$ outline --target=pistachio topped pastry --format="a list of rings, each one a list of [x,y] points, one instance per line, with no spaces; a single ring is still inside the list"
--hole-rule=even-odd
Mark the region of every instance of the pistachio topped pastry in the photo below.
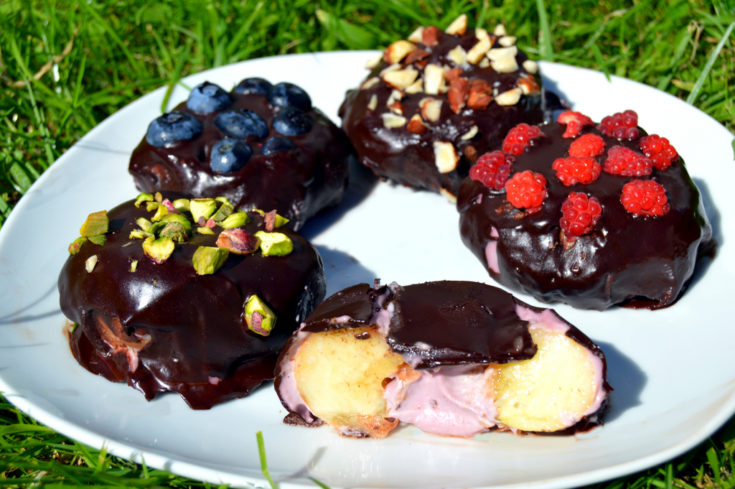
[[[308,241],[285,226],[288,221],[274,211],[236,209],[226,197],[189,199],[171,195],[144,193],[112,210],[91,213],[69,248],[70,255],[59,278],[62,311],[76,326],[69,335],[72,352],[83,367],[112,381],[125,381],[151,399],[163,391],[179,392],[192,408],[205,409],[226,400],[243,396],[272,376],[276,357],[287,337],[325,295],[325,281],[320,257]]]

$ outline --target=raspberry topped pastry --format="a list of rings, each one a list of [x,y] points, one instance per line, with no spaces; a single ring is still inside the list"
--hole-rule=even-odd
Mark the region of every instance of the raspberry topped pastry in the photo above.
[[[290,414],[286,421],[310,425],[326,422],[344,436],[383,438],[401,423],[412,424],[425,432],[449,436],[470,436],[491,430],[571,434],[601,424],[610,388],[606,381],[606,361],[603,353],[590,339],[551,310],[530,307],[500,289],[476,282],[447,281],[401,286],[356,285],[334,295],[318,306],[284,347],[276,371],[276,391]]]
[[[225,198],[188,199],[168,194],[142,194],[134,201],[128,201],[109,211],[92,212],[80,229],[80,235],[69,247],[70,254],[58,279],[61,310],[75,324],[69,335],[72,353],[84,368],[111,381],[126,382],[150,399],[166,391],[178,392],[193,409],[205,409],[223,401],[244,396],[272,377],[276,359],[287,338],[325,295],[325,280],[320,257],[308,241],[285,226],[287,220],[273,211],[239,211]]]
[[[324,208],[340,202],[347,183],[348,159],[352,151],[344,133],[313,105],[309,96],[302,88],[287,82],[273,84],[261,78],[243,79],[230,93],[207,81],[195,87],[185,102],[150,123],[146,135],[132,154],[129,169],[137,187],[144,192],[172,191],[199,197],[225,196],[238,207],[256,207],[276,210],[291,221],[289,225],[297,230],[311,217]]]
[[[482,155],[471,169],[461,188],[458,203],[462,240],[483,263],[492,277],[502,284],[548,302],[564,302],[576,307],[601,310],[617,304],[654,309],[670,305],[679,297],[692,275],[698,256],[713,250],[712,233],[699,194],[674,146],[665,137],[647,134],[639,127],[637,113],[628,110],[604,118],[598,125],[580,112],[567,111],[560,114],[557,121],[536,127],[522,124],[512,129],[503,142],[502,149]]]
[[[419,27],[407,40],[399,40],[387,47],[381,56],[368,64],[369,75],[359,88],[348,92],[339,112],[344,129],[356,149],[360,161],[380,177],[406,186],[440,192],[453,199],[456,195],[461,181],[476,158],[500,143],[508,130],[522,122],[537,123],[543,120],[541,87],[537,64],[516,47],[514,37],[507,34],[501,24],[491,33],[482,28],[468,29],[467,15],[462,15],[443,31],[434,26]]]

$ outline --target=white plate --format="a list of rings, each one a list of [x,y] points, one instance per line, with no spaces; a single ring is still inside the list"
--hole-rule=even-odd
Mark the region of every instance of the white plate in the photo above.
[[[286,488],[313,486],[308,477],[316,478],[333,487],[559,487],[586,484],[633,472],[662,462],[696,445],[735,413],[735,331],[728,306],[735,277],[734,222],[720,217],[735,212],[732,134],[699,110],[648,86],[570,66],[541,63],[546,82],[594,119],[623,109],[635,108],[643,128],[670,138],[702,190],[720,245],[717,256],[678,303],[665,310],[613,310],[601,313],[557,307],[558,311],[599,343],[608,357],[609,379],[615,390],[606,426],[577,437],[543,437],[490,433],[467,440],[430,436],[408,427],[382,441],[342,439],[326,428],[308,429],[281,424],[285,413],[269,384],[248,398],[220,405],[209,411],[191,411],[177,395],[167,395],[149,403],[134,389],[93,376],[74,362],[63,334],[56,280],[67,254],[66,247],[89,212],[111,207],[138,194],[127,172],[128,156],[158,112],[164,92],[161,88],[119,111],[89,133],[46,172],[19,203],[0,232],[0,388],[18,408],[60,432],[93,446],[106,446],[111,453],[194,478],[237,485],[262,484],[254,432],[263,430],[271,473]],[[320,217],[305,229],[325,258],[329,294],[353,283],[379,278],[404,284],[441,279],[490,280],[481,265],[459,240],[456,210],[442,197],[356,178],[344,207]],[[259,59],[211,70],[185,79],[190,86],[208,79],[227,88],[246,76],[263,76],[274,81],[289,80],[302,85],[333,120],[345,90],[359,84],[369,52],[339,52]],[[186,98],[186,89],[176,88],[171,104]]]

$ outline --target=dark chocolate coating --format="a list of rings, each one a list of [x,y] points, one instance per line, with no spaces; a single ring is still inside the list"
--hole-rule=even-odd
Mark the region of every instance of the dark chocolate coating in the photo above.
[[[538,350],[529,333],[529,322],[521,319],[516,312],[516,305],[538,312],[543,310],[524,303],[501,289],[481,283],[464,281],[439,281],[405,286],[383,286],[375,289],[367,284],[360,284],[350,287],[331,296],[318,306],[302,325],[300,331],[314,333],[343,328],[358,328],[370,324],[372,313],[388,307],[394,308],[386,339],[392,350],[407,357],[420,358],[415,368],[426,369],[450,365],[504,363],[532,358]],[[587,335],[554,313],[557,317],[569,326],[566,335],[602,360],[603,389],[608,393],[613,391],[606,379],[607,365],[604,353]],[[585,417],[574,425],[555,434],[571,434],[587,430],[602,423],[602,416],[607,407],[607,398],[597,411]],[[296,345],[296,334],[285,345],[278,364],[289,357],[289,349]],[[276,391],[280,397],[281,370],[277,365],[275,384]],[[294,424],[294,417],[300,413],[289,413],[288,422]],[[375,300],[381,296],[385,298],[382,306]],[[310,424],[302,419],[302,424]],[[322,423],[317,418],[314,423]]]
[[[578,184],[566,187],[558,180],[552,166],[554,159],[567,156],[573,138],[562,138],[564,125],[552,123],[540,126],[546,137],[538,139],[513,164],[513,172],[528,170],[543,174],[546,179],[548,194],[539,212],[526,215],[506,202],[505,191],[494,191],[468,178],[462,184],[457,204],[460,215],[460,231],[464,242],[481,261],[495,280],[508,287],[531,295],[546,302],[564,302],[579,308],[603,310],[618,303],[654,309],[671,305],[679,296],[693,272],[698,255],[711,249],[712,230],[705,214],[699,192],[689,176],[682,160],[678,158],[665,170],[654,169],[649,177],[625,177],[602,172],[597,180],[588,185]],[[565,250],[560,233],[561,205],[571,191],[587,193],[597,198],[602,206],[601,217],[592,231],[578,238],[573,247]],[[670,212],[658,217],[635,217],[624,209],[620,201],[622,186],[633,178],[651,178],[664,186],[670,206]],[[587,127],[583,132],[602,136],[608,149],[614,145],[622,145],[639,152],[639,138],[629,141],[606,137],[595,129]],[[486,244],[496,239],[499,274],[488,268],[485,254]],[[601,165],[606,160],[606,152],[596,158]],[[500,237],[491,237],[493,227]]]
[[[153,147],[143,138],[131,156],[129,169],[137,188],[145,192],[166,191],[180,192],[195,197],[225,196],[238,208],[255,207],[268,210],[273,209],[291,220],[290,226],[295,230],[300,229],[307,220],[324,208],[338,204],[341,200],[347,184],[349,158],[353,151],[344,133],[316,108],[305,113],[314,121],[311,130],[301,136],[284,136],[273,129],[273,120],[279,109],[270,105],[265,95],[255,93],[246,95],[230,92],[234,103],[225,110],[246,109],[255,112],[267,122],[269,130],[269,137],[278,136],[290,139],[296,146],[295,150],[279,151],[267,157],[260,152],[265,139],[259,142],[255,136],[249,136],[246,141],[253,151],[252,157],[240,170],[230,173],[217,173],[209,167],[209,154],[214,144],[227,136],[213,123],[218,113],[197,114],[189,110],[183,102],[173,110],[190,113],[203,123],[203,133],[193,140],[178,142],[169,147]]]
[[[401,101],[404,116],[407,120],[420,111],[419,102],[427,96],[442,100],[441,115],[437,122],[424,121],[430,130],[423,134],[414,134],[405,127],[385,128],[381,115],[389,111],[386,104],[394,89],[382,80],[370,88],[349,90],[339,110],[343,128],[356,150],[360,161],[378,176],[406,186],[438,192],[443,188],[456,196],[462,181],[476,157],[499,146],[509,129],[522,122],[532,124],[542,122],[544,115],[541,91],[523,96],[516,105],[502,106],[493,101],[484,109],[471,109],[466,106],[458,113],[453,112],[449,104],[447,94],[429,95],[425,93],[406,94]],[[528,56],[520,50],[516,57],[520,69],[512,73],[498,73],[490,67],[482,68],[476,65],[466,65],[461,76],[471,79],[483,79],[502,93],[516,86],[521,75],[529,76],[540,86],[541,82],[538,77],[528,74],[522,66]],[[439,43],[432,47],[417,42],[418,48],[429,52],[429,56],[411,64],[419,71],[423,70],[416,65],[426,62],[455,68],[456,64],[447,57],[447,53],[460,44],[467,52],[478,42],[474,34],[459,36],[442,33]],[[460,158],[456,170],[441,174],[435,166],[434,141],[451,142]],[[383,61],[368,75],[368,79],[378,75],[387,65]],[[477,135],[468,140],[460,139],[474,126],[478,127]],[[368,106],[373,95],[377,96],[377,108],[371,111]],[[471,158],[466,157],[466,153],[475,155]],[[499,47],[496,41],[493,47]]]
[[[72,352],[79,363],[92,372],[113,381],[125,381],[150,399],[165,391],[178,392],[193,409],[206,409],[218,403],[245,395],[265,381],[272,379],[275,361],[282,346],[299,323],[325,295],[325,282],[321,260],[314,248],[301,236],[282,227],[277,230],[289,236],[295,248],[288,256],[264,256],[259,252],[242,256],[231,253],[222,268],[212,275],[196,275],[191,257],[198,246],[214,246],[217,236],[194,235],[188,242],[178,245],[169,260],[157,265],[142,252],[141,240],[128,239],[137,217],[151,217],[144,207],[136,209],[131,200],[109,211],[110,229],[104,247],[86,242],[77,254],[69,257],[58,280],[61,308],[66,317],[78,325],[70,337]],[[269,336],[261,336],[248,330],[243,320],[243,303],[255,293],[272,308],[277,318],[275,327]],[[151,340],[139,351],[137,368],[133,372],[125,352],[115,352],[100,336],[116,330],[117,340],[135,342],[147,334]],[[252,221],[244,227],[251,234],[264,227],[263,220],[257,213],[250,213]],[[99,259],[91,274],[85,270],[85,260],[95,254]],[[132,260],[138,260],[137,271],[130,272]]]

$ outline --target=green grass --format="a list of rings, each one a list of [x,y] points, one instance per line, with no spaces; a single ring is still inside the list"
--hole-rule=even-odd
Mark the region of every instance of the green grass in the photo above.
[[[500,18],[524,50],[537,58],[583,66],[641,81],[670,93],[699,107],[731,130],[735,129],[735,32],[735,10],[732,1],[675,0],[671,2],[640,0],[632,3],[615,0],[568,2],[485,2],[426,0],[418,4],[399,0],[344,0],[318,6],[312,1],[193,1],[187,2],[134,0],[113,2],[25,1],[3,0],[0,9],[0,226],[29,187],[62,153],[99,122],[138,97],[161,85],[174,85],[179,78],[204,69],[261,56],[312,51],[377,48],[406,35],[418,24],[445,25],[463,11],[478,23],[492,26]],[[138,465],[83,446],[33,422],[5,402],[0,402],[0,486],[17,487],[37,486],[62,487],[92,484],[114,487],[214,487]],[[735,423],[733,419],[704,444],[668,463],[639,474],[596,486],[614,488],[720,488],[735,487]]]

